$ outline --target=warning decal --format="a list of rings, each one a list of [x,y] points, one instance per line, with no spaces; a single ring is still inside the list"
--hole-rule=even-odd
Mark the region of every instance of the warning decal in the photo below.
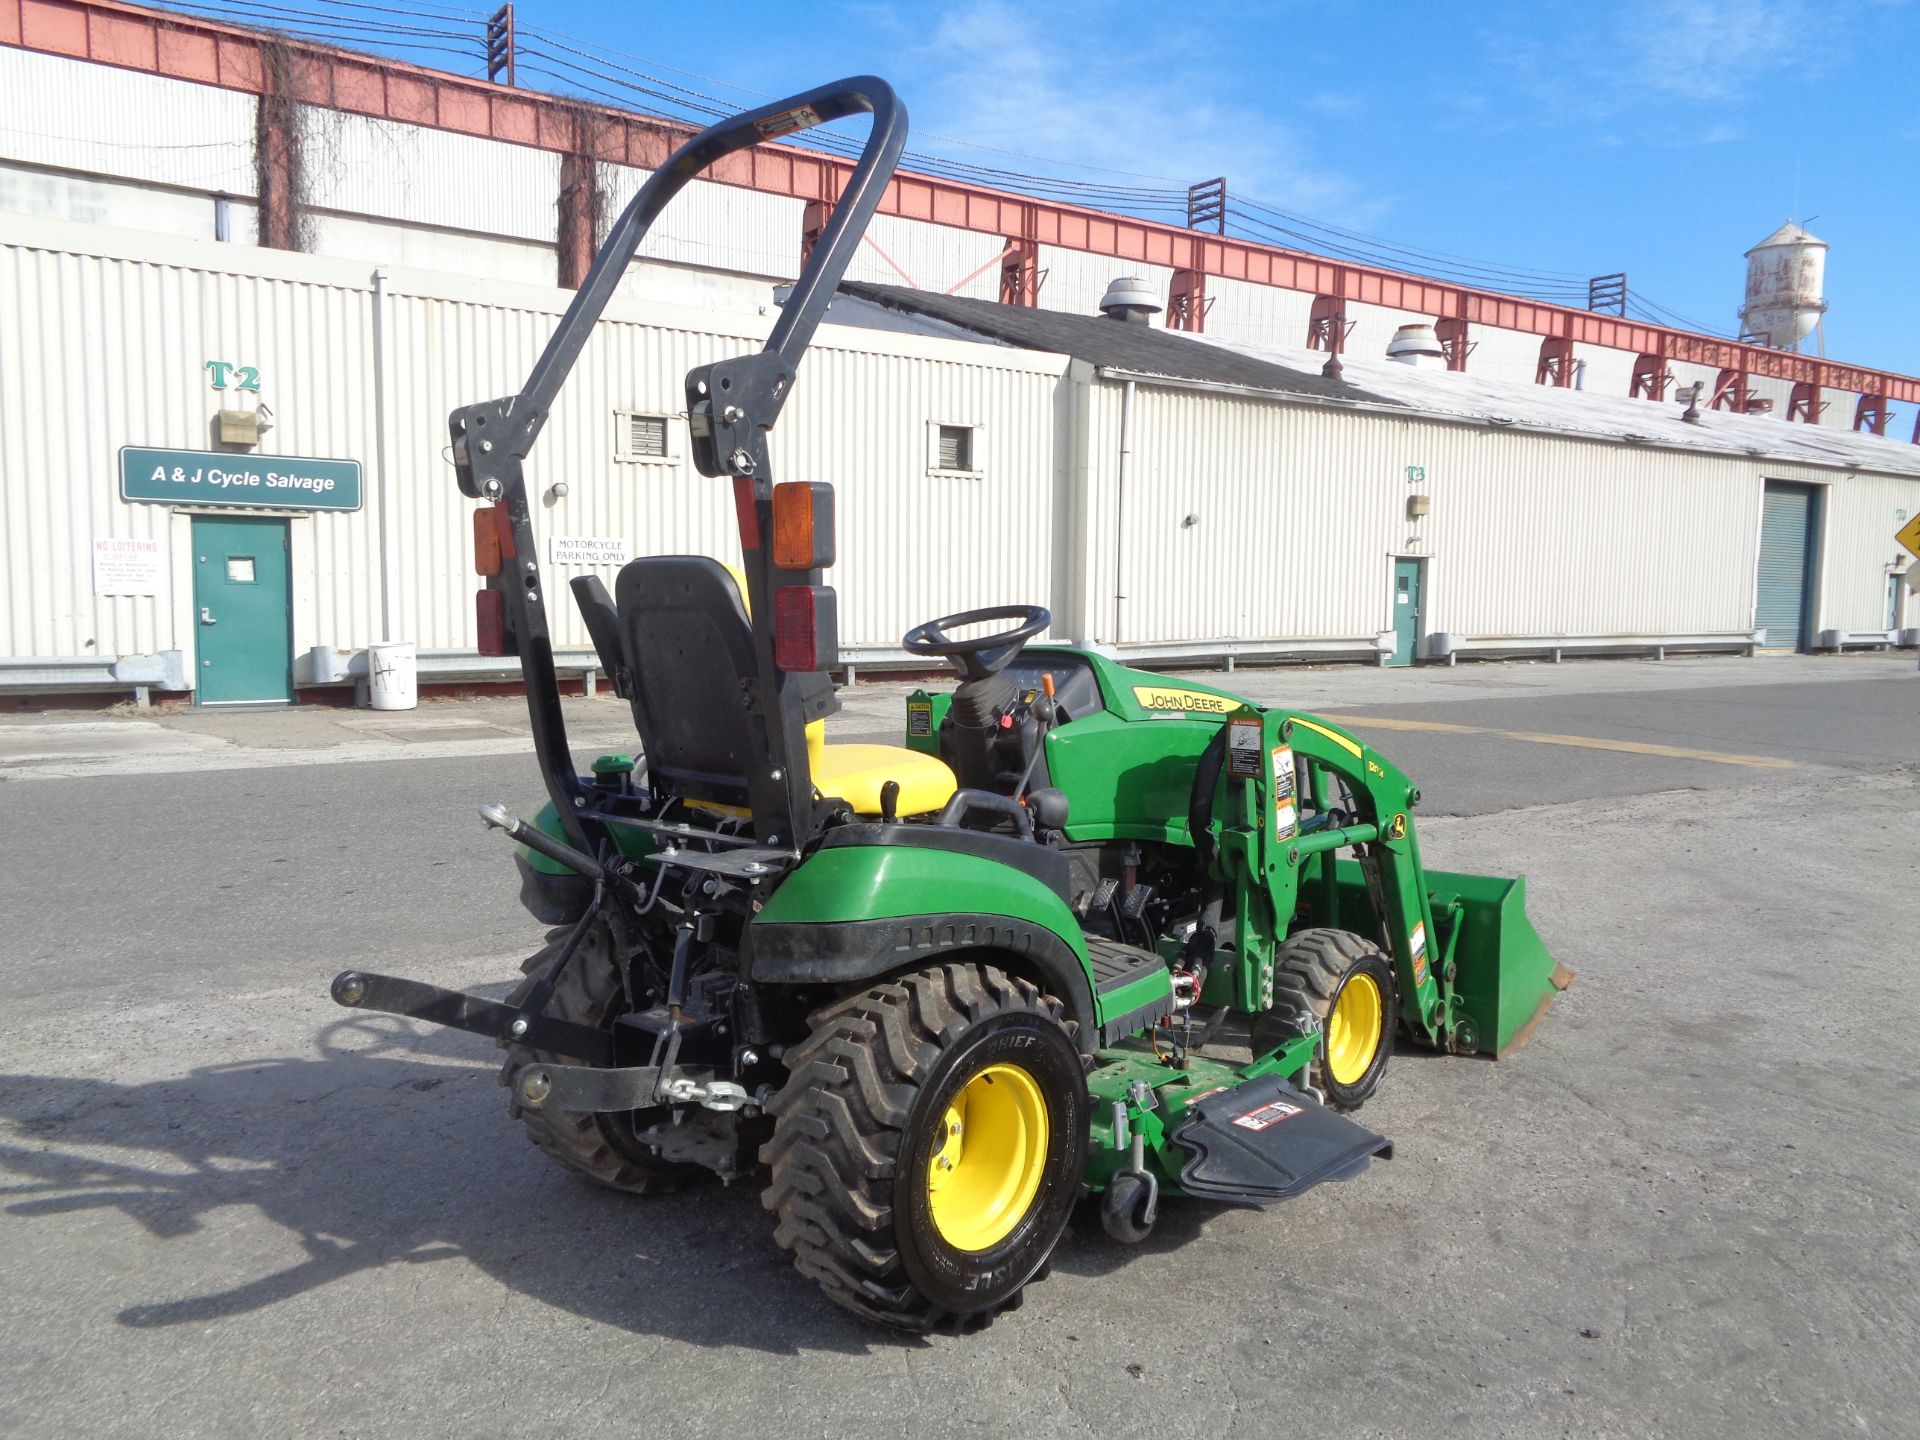
[[[1230,1123],[1235,1126],[1253,1131],[1261,1131],[1301,1113],[1303,1108],[1284,1101],[1275,1101],[1235,1117]]]
[[[1274,792],[1277,804],[1292,802],[1296,792],[1295,762],[1293,750],[1288,744],[1273,748],[1271,754]]]
[[[1427,976],[1426,943],[1426,933],[1423,921],[1417,921],[1412,932],[1412,968],[1416,985],[1425,985]]]
[[[755,121],[756,127],[764,137],[771,139],[815,127],[823,123],[822,117],[811,106],[803,106]]]
[[[1295,758],[1291,745],[1275,746],[1271,752],[1272,785],[1275,803],[1276,839],[1281,842],[1291,839],[1297,831]]]
[[[908,706],[908,733],[910,737],[929,737],[932,732],[930,703],[924,702],[914,703],[910,702]]]
[[[1230,721],[1228,753],[1229,774],[1236,778],[1257,778],[1259,774],[1259,753],[1261,742],[1261,726],[1258,718],[1243,718]]]

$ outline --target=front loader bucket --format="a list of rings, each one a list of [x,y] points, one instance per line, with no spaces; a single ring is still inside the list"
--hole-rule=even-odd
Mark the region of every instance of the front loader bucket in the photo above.
[[[1525,877],[1511,879],[1428,870],[1426,874],[1434,917],[1442,940],[1442,955],[1450,955],[1456,968],[1456,988],[1476,1032],[1477,1051],[1502,1058],[1526,1043],[1556,994],[1571,984],[1574,973],[1554,961],[1525,912]]]

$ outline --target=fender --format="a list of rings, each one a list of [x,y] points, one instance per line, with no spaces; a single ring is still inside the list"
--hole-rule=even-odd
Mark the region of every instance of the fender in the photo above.
[[[745,931],[752,979],[761,983],[854,983],[967,950],[998,949],[1023,958],[1065,1006],[1089,1044],[1097,1034],[1093,974],[1078,921],[1057,889],[1035,874],[995,858],[918,844],[908,830],[939,834],[931,827],[857,826],[845,841],[822,847],[783,882]]]

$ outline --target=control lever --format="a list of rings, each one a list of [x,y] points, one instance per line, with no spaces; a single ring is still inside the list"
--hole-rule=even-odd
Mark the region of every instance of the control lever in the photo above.
[[[1029,710],[1038,726],[1035,748],[1013,792],[1023,803],[1032,774],[1043,751],[1045,739],[1057,716],[1054,678],[1051,672],[1043,672],[1041,679],[1043,694],[1035,699]]]

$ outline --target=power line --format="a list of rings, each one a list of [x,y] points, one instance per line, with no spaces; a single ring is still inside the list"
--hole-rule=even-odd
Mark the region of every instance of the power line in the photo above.
[[[1500,288],[1508,293],[1565,304],[1585,303],[1585,286],[1548,285],[1468,267],[1430,265],[1424,273],[1431,278],[1482,288]],[[1397,268],[1374,252],[1332,242],[1323,237],[1301,232],[1260,219],[1229,203],[1226,213],[1243,227],[1273,237],[1282,237],[1281,243],[1313,253],[1373,266]]]
[[[1284,210],[1235,194],[1233,199],[1253,210],[1274,218],[1353,242],[1365,248],[1443,264],[1454,264],[1465,268],[1547,282],[1577,282],[1583,289],[1588,277],[1576,273],[1539,270],[1524,267],[1493,265],[1444,252],[1427,251],[1405,247],[1354,231]]]
[[[1492,263],[1388,241],[1232,192],[1226,212],[1244,237],[1318,255],[1578,308],[1587,301],[1586,277],[1575,273]],[[457,58],[476,68],[484,64],[484,11],[432,0],[402,8],[372,0],[310,0],[319,10],[260,0],[231,0],[217,7],[195,0],[176,0],[179,9],[230,19],[237,13],[283,33]],[[581,41],[541,26],[523,24],[518,27],[521,73],[549,81],[559,88],[628,109],[639,96],[663,119],[701,126],[735,111],[739,103],[655,74],[657,69],[760,101],[773,98],[717,78]],[[1167,177],[1064,161],[923,132],[927,139],[1065,170],[1165,183],[1161,186],[1142,186],[1040,173],[917,150],[902,155],[910,169],[929,176],[1179,224],[1186,220],[1186,188]],[[863,143],[856,138],[814,129],[781,142],[843,159],[856,158]],[[1644,318],[1710,334],[1718,332],[1669,310],[1636,291],[1627,302]]]

